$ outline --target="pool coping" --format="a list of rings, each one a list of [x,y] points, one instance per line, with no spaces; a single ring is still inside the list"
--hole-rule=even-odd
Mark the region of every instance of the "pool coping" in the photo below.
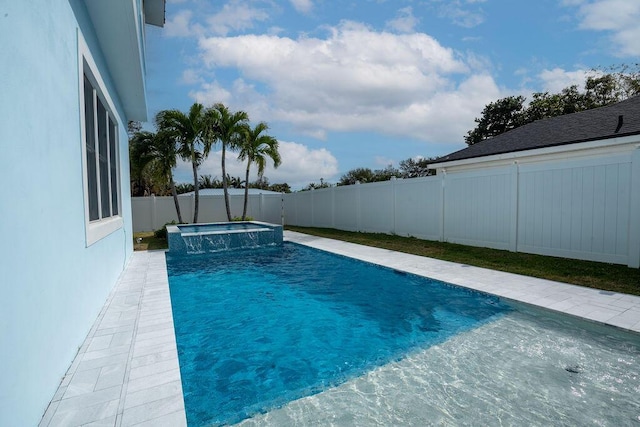
[[[169,290],[165,251],[144,251],[133,254],[52,399],[40,423],[40,427],[69,426],[186,426],[186,418]],[[482,268],[293,232],[284,231],[285,240],[318,249],[495,295],[506,299],[536,306],[634,332],[640,332],[640,297],[584,287]]]
[[[478,267],[399,252],[287,231],[286,236],[288,241],[369,262],[390,268],[438,280],[498,296],[510,300],[527,304],[634,332],[640,332],[640,296],[601,290]]]

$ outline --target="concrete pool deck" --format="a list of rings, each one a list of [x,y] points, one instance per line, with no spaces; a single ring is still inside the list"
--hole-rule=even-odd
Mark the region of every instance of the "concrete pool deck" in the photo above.
[[[185,426],[186,421],[164,251],[135,252],[63,379],[41,421],[40,426]],[[491,270],[307,235],[285,230],[285,240],[439,280],[605,324],[640,333],[640,297],[588,288]]]

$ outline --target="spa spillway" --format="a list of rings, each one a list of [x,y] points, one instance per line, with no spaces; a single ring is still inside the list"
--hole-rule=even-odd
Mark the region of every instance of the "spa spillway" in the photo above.
[[[283,227],[279,225],[255,221],[244,221],[240,222],[227,222],[179,225],[167,225],[169,253],[173,255],[179,255],[211,253],[230,250],[282,245],[283,237]]]

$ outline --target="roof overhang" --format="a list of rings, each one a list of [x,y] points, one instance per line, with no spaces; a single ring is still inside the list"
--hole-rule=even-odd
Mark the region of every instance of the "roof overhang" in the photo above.
[[[107,64],[110,75],[115,85],[118,96],[122,103],[127,120],[147,121],[146,85],[145,80],[144,33],[143,23],[141,19],[149,11],[151,17],[145,20],[153,19],[153,24],[159,23],[164,24],[164,8],[165,0],[144,0],[144,12],[139,10],[141,0],[84,0]]]
[[[590,150],[594,152],[598,150],[604,152],[612,152],[616,150],[624,150],[640,148],[640,134],[635,134],[621,137],[588,141],[577,143],[559,145],[512,152],[458,160],[446,161],[428,164],[428,169],[443,169],[457,167],[475,167],[492,163],[509,163],[529,158],[538,158],[546,156],[559,156],[563,158],[569,153],[576,153]],[[624,146],[630,147],[632,148],[624,148]]]
[[[156,26],[163,27],[165,22],[165,0],[143,0],[144,14],[146,23],[152,25]]]

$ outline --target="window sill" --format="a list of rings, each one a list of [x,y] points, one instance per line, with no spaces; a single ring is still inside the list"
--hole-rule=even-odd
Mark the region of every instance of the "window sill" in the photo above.
[[[88,247],[105,237],[123,227],[123,219],[119,216],[109,218],[89,223],[86,230],[86,246]]]

